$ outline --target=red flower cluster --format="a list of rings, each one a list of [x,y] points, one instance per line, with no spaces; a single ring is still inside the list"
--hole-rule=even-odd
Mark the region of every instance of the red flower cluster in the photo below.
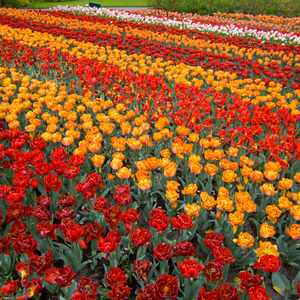
[[[147,285],[144,290],[139,290],[137,300],[156,299],[176,299],[178,294],[179,289],[178,285],[178,281],[177,277],[166,274],[161,274],[157,279],[154,285]]]
[[[214,299],[238,300],[240,299],[239,296],[237,288],[233,288],[230,284],[222,284],[221,282],[218,289],[215,289],[211,291],[206,291],[205,287],[202,287],[199,293],[198,292],[197,300]]]
[[[106,294],[113,300],[126,299],[128,298],[130,294],[131,288],[124,284],[127,280],[127,278],[124,271],[116,267],[112,267],[109,271],[105,276],[107,280],[107,285],[112,287],[112,291],[107,293]]]
[[[149,221],[149,225],[154,228],[157,229],[158,232],[161,233],[168,228],[169,216],[168,218],[166,214],[162,209],[158,208],[155,208],[149,212],[150,217],[151,217]]]
[[[131,189],[127,186],[123,185],[119,186],[116,186],[115,189],[117,193],[117,195],[113,195],[113,198],[117,200],[117,205],[120,206],[127,206],[131,204],[132,202],[131,195],[129,194],[130,190]]]
[[[59,268],[55,267],[47,271],[45,275],[45,278],[48,282],[55,283],[62,287],[67,287],[71,285],[72,284],[72,280],[75,278],[76,274],[76,272],[73,272],[72,267],[68,265],[69,266],[67,266],[63,268]]]

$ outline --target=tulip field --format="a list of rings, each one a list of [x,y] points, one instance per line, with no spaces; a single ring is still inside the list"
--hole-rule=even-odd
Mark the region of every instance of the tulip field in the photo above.
[[[84,7],[59,7],[52,10],[26,10],[0,7],[0,299],[52,299],[56,300],[121,299],[156,300],[167,299],[198,300],[206,299],[227,300],[299,299],[300,293],[300,17],[286,18],[273,16],[218,13],[212,16],[172,13],[154,10],[128,12]]]

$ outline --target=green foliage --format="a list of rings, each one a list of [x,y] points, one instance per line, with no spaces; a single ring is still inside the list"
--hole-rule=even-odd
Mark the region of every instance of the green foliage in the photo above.
[[[25,7],[29,6],[30,2],[30,0],[2,0],[1,3],[2,6],[10,6],[18,8],[21,7]]]
[[[30,0],[31,4],[30,3],[30,8],[35,9],[43,8],[45,9],[59,5],[66,6],[66,5],[71,6],[84,6],[89,4],[89,2],[95,2],[100,3],[102,7],[110,6],[114,6],[119,7],[117,6],[140,7],[146,7],[147,5],[147,0],[131,0],[129,3],[128,0],[94,0],[96,1],[88,0],[70,0],[68,1],[64,0],[60,0],[64,2],[50,2],[54,0]]]
[[[256,15],[261,14],[274,15],[286,17],[294,17],[300,15],[300,2],[297,0],[149,0],[148,6],[168,11],[177,12],[196,13],[202,15],[212,15],[217,12],[226,13],[240,13]]]
[[[60,6],[62,1],[63,2],[66,0],[31,0],[31,2],[36,3],[47,3],[51,4],[52,3],[59,3]],[[74,4],[71,4],[75,6],[77,5],[76,1],[77,2],[76,0],[70,0],[70,2],[74,2]]]

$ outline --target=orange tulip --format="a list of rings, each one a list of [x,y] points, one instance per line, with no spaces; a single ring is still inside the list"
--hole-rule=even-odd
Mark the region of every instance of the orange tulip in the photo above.
[[[164,169],[164,176],[169,178],[170,177],[176,176],[175,175],[177,171],[177,164],[173,162],[170,162],[168,166]]]
[[[88,145],[88,149],[92,152],[95,153],[99,152],[102,146],[101,147],[101,143],[91,143]]]
[[[210,147],[210,145],[211,145],[209,140],[207,139],[201,139],[200,141],[200,145],[201,147],[206,149]]]
[[[163,133],[159,132],[155,132],[153,135],[153,140],[157,142],[158,142],[164,138],[164,137]]]
[[[126,117],[125,115],[126,119],[130,119],[134,118],[135,114],[136,114],[135,111],[132,110],[128,111],[127,110]]]
[[[250,195],[247,191],[243,192],[239,191],[240,192],[235,193],[235,198],[234,198],[236,202],[245,202],[251,200],[251,196]]]
[[[123,112],[126,111],[126,106],[124,104],[120,103],[116,105],[116,109],[119,111]]]
[[[193,144],[183,144],[182,147],[182,154],[189,154],[191,153],[193,148]]]
[[[65,123],[65,128],[68,129],[74,129],[78,126],[77,125],[75,122],[67,121],[69,122]]]
[[[240,170],[241,174],[245,177],[249,177],[250,175],[253,171],[253,169],[245,165],[243,165],[243,166]]]
[[[132,175],[132,171],[126,167],[122,167],[116,174],[119,178],[123,179],[127,179],[128,178]]]
[[[135,164],[139,171],[140,170],[146,171],[148,170],[148,166],[146,162],[147,161],[139,161],[135,162]]]
[[[145,132],[146,132],[150,129],[151,125],[148,123],[144,122],[141,126],[142,131]]]
[[[115,124],[111,123],[104,123],[100,125],[99,128],[101,130],[105,133],[110,135],[113,131],[115,127]]]
[[[143,133],[143,129],[140,127],[134,127],[132,131],[132,135],[136,137],[142,135]]]
[[[295,174],[294,179],[297,183],[300,183],[300,172],[299,172]]]
[[[77,148],[73,151],[73,155],[84,155],[85,156],[87,152],[87,149],[85,148]]]
[[[52,134],[48,133],[49,132],[45,132],[41,135],[42,139],[43,139],[47,142],[53,141],[52,140]]]
[[[129,138],[131,139],[127,139],[127,143],[130,148],[134,150],[137,150],[141,148],[142,146],[142,142],[138,140],[137,140],[134,138]]]
[[[156,169],[158,168],[160,164],[160,160],[155,157],[150,157],[152,158],[147,158],[146,163],[149,169]]]
[[[250,179],[253,181],[257,183],[261,183],[262,182],[264,178],[263,179],[263,174],[262,172],[258,170],[254,170],[250,175]]]
[[[244,224],[244,213],[237,211],[233,212],[235,213],[231,213],[228,215],[228,219],[232,225],[240,225]]]
[[[108,179],[109,180],[113,180],[115,176],[113,174],[109,173],[107,177]]]
[[[239,149],[234,147],[230,147],[227,151],[228,155],[230,155],[234,157],[236,157],[238,155]]]
[[[198,189],[197,185],[195,184],[190,184],[182,190],[182,194],[186,194],[188,195],[195,196]]]
[[[215,200],[213,196],[209,196],[206,192],[201,192],[200,195],[202,201],[201,202],[201,207],[207,210],[211,210],[217,205],[217,201]]]
[[[223,210],[231,212],[234,208],[233,205],[233,201],[231,200],[227,197],[219,197],[221,196],[217,197],[217,207],[219,210]]]
[[[123,138],[112,137],[111,139],[111,143],[113,147],[116,151],[124,151],[126,148],[126,140],[127,139]]]
[[[138,116],[140,117],[136,117],[133,122],[135,126],[140,126],[146,121],[146,117],[144,116]]]
[[[190,134],[189,135],[188,140],[191,142],[195,143],[196,142],[199,140],[199,135],[196,133],[192,133]]]
[[[137,185],[140,189],[145,191],[146,190],[150,189],[150,188],[152,184],[151,180],[147,178],[144,178],[140,180],[139,181],[137,184]]]
[[[244,232],[246,233],[241,232],[238,237],[238,239],[233,239],[233,243],[234,242],[242,249],[251,248],[254,244],[254,240],[253,236],[248,233]]]
[[[255,205],[254,201],[250,200],[243,202],[243,210],[248,213],[255,212],[256,210],[256,203]]]
[[[190,155],[189,160],[189,162],[188,167],[190,163],[199,163],[201,161],[201,157],[195,154],[191,154],[193,155]]]
[[[96,167],[100,168],[103,164],[105,160],[105,157],[102,155],[96,155],[96,154],[91,158],[94,165]]]
[[[271,242],[267,242],[259,241],[259,248],[258,248],[254,250],[257,254],[257,258],[258,256],[259,258],[263,255],[267,254],[276,256],[277,257],[279,256],[278,249],[278,247],[277,246],[272,244]]]
[[[210,142],[210,147],[214,148],[218,148],[217,147],[221,146],[221,141],[217,139],[212,139]]]
[[[293,239],[296,240],[296,239],[300,239],[300,225],[298,224],[293,224],[289,227],[291,228],[286,228],[286,231],[289,236]]]
[[[199,216],[201,209],[202,208],[198,205],[194,203],[190,204],[189,203],[185,206],[184,210],[186,214],[186,215],[190,216],[195,217]]]
[[[176,200],[179,198],[179,194],[176,191],[172,190],[167,190],[166,193],[166,198],[167,198],[169,202],[173,203],[177,201]]]
[[[261,192],[267,195],[268,196],[272,196],[276,194],[277,192],[272,184],[266,183],[264,184],[260,187]]]
[[[183,126],[178,126],[177,129],[177,134],[180,135],[185,136],[189,135],[190,131],[190,129]]]
[[[160,167],[165,168],[166,168],[170,165],[171,161],[167,158],[164,158],[160,159]]]
[[[289,201],[289,199],[287,197],[283,196],[279,198],[278,201],[278,206],[283,210],[290,210],[293,205],[293,202]]]
[[[143,179],[149,179],[149,177],[151,174],[151,172],[146,171],[138,170],[136,174],[135,175],[138,181],[141,181]]]
[[[276,223],[277,219],[278,219],[282,212],[276,205],[267,205],[266,209],[266,213],[268,218],[271,222]]]
[[[124,154],[120,152],[115,152],[117,153],[114,153],[112,157],[114,158],[112,159],[120,159],[122,162],[125,158],[125,155]]]
[[[226,155],[223,150],[219,149],[215,149],[217,150],[214,150],[214,158],[215,160],[219,160],[225,157]]]
[[[225,170],[224,172],[223,170],[222,180],[225,182],[230,183],[234,182],[237,176],[237,175],[234,171],[230,170]]]
[[[224,187],[220,187],[218,191],[218,196],[221,197],[229,197],[229,191]]]
[[[52,123],[48,125],[46,129],[47,132],[50,133],[54,133],[57,129],[57,125],[56,124],[52,124]]]
[[[212,164],[207,164],[204,169],[205,169],[205,172],[211,176],[213,176],[217,173],[218,169],[218,167],[216,165]]]
[[[280,190],[284,190],[291,189],[293,185],[293,180],[287,178],[283,178],[279,181],[278,185],[278,189]]]
[[[179,186],[179,183],[176,181],[167,181],[166,185],[167,189],[173,191],[177,191]]]
[[[123,135],[129,134],[131,131],[131,127],[128,121],[124,122],[123,121],[120,125]]]
[[[150,139],[149,135],[143,135],[139,137],[139,141],[143,144],[148,146],[149,147],[153,146],[152,145],[152,141]]]
[[[197,163],[189,163],[190,171],[195,174],[197,175],[201,173],[203,169],[203,166],[201,164]]]
[[[215,159],[215,155],[214,151],[213,151],[210,149],[206,150],[204,152],[204,158],[207,160],[215,160],[216,158]]]
[[[271,170],[276,172],[280,172],[281,170],[281,166],[279,162],[275,162],[269,161],[269,162],[265,164],[265,169],[267,170]]]
[[[271,181],[276,180],[279,174],[278,173],[278,172],[271,170],[266,170],[264,173],[264,175],[267,179]]]
[[[71,137],[66,137],[61,140],[61,141],[63,145],[67,147],[72,145],[74,143],[74,139]]]
[[[113,170],[117,170],[121,168],[123,166],[123,162],[119,159],[114,159],[112,160],[110,165]]]
[[[172,146],[171,144],[171,149],[173,153],[178,154],[182,153],[183,151],[183,144],[179,142],[173,142]]]
[[[52,141],[55,143],[57,143],[61,141],[62,139],[62,135],[60,133],[56,132],[52,135]]]
[[[262,236],[262,237],[267,239],[268,238],[272,237],[275,233],[274,226],[269,225],[268,223],[262,223],[260,227],[260,236]]]
[[[225,170],[230,169],[231,163],[229,160],[225,159],[221,159],[219,163],[220,167]]]
[[[290,209],[290,213],[295,220],[300,221],[300,205],[295,205]]]
[[[167,149],[163,149],[162,151],[161,149],[160,155],[165,158],[171,157],[170,156],[171,154],[169,150]]]

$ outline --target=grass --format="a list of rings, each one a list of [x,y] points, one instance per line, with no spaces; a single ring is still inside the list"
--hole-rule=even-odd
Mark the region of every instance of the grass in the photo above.
[[[65,5],[72,6],[78,6],[76,5],[84,6],[90,2],[94,2],[99,3],[104,7],[109,6],[114,6],[119,7],[124,6],[133,7],[137,6],[146,7],[148,6],[148,1],[146,0],[129,0],[131,1],[125,0],[80,0],[76,1],[56,2],[31,2],[29,8],[35,9],[44,8],[50,8],[58,5],[67,6]]]

